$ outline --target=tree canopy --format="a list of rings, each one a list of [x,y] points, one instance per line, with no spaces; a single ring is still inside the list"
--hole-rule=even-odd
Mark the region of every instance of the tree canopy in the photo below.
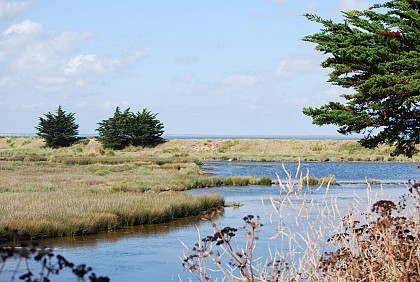
[[[363,133],[363,137],[359,142],[364,146],[370,148],[383,144],[395,145],[394,155],[403,154],[410,157],[418,151],[415,145],[420,144],[420,0],[394,0],[381,4],[377,4],[364,11],[356,11],[343,12],[344,22],[337,23],[312,14],[304,14],[308,19],[323,25],[323,29],[318,33],[304,37],[304,40],[316,44],[316,49],[329,56],[320,66],[331,69],[329,83],[353,90],[343,95],[345,102],[331,102],[318,108],[307,107],[303,109],[303,113],[313,118],[313,123],[318,125],[333,124],[339,126],[338,132],[342,134]]]
[[[57,108],[56,115],[49,112],[45,114],[45,118],[41,117],[40,118],[39,126],[35,127],[38,131],[37,135],[43,137],[46,143],[46,146],[54,148],[62,147],[66,147],[71,145],[77,140],[78,130],[79,125],[75,123],[74,113],[70,113],[66,114],[66,112],[62,110],[61,105]]]
[[[156,118],[157,114],[154,114],[146,109],[141,112],[134,113],[130,112],[130,108],[129,108],[122,112],[120,110],[118,106],[114,113],[113,117],[102,121],[98,123],[99,140],[103,143],[104,147],[114,149],[123,149],[129,145],[136,146],[155,146],[163,141],[162,135],[164,131],[164,125]]]

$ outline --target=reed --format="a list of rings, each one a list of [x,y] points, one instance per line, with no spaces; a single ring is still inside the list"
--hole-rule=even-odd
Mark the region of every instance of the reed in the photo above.
[[[113,192],[80,192],[76,193],[63,191],[57,192],[40,192],[2,193],[0,208],[0,230],[15,230],[21,238],[32,239],[41,239],[49,237],[70,236],[97,233],[103,230],[117,229],[126,226],[157,223],[169,221],[175,218],[197,215],[202,211],[215,207],[223,206],[225,200],[220,196],[202,196],[198,197],[172,192],[156,194]],[[10,240],[11,234],[5,234],[5,231],[0,231],[0,241]]]
[[[216,187],[225,186],[246,186],[253,185],[270,186],[272,185],[272,181],[271,177],[266,176],[264,177],[258,178],[247,176],[233,176],[229,177],[200,177],[194,179],[190,186],[191,189],[202,188]]]
[[[329,177],[317,178],[313,176],[306,176],[301,180],[308,186],[325,186],[329,185],[330,186],[337,185],[337,182],[335,178],[331,176]]]

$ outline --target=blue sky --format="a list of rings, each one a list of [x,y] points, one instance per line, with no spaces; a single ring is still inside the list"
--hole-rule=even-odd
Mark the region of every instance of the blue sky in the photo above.
[[[65,111],[74,113],[82,134],[94,134],[98,122],[112,116],[116,106],[137,111],[147,108],[158,115],[168,134],[227,135],[338,135],[334,126],[319,127],[311,124],[311,118],[302,115],[302,107],[321,105],[331,100],[336,100],[346,91],[327,83],[329,73],[318,65],[325,57],[314,50],[314,45],[300,40],[305,36],[316,32],[322,27],[302,17],[305,12],[315,13],[325,18],[340,20],[340,11],[366,8],[375,2],[366,0],[199,0],[155,0],[151,1],[135,0],[114,1],[84,0],[60,1],[53,0],[15,1],[0,0],[0,133],[32,133],[42,114],[55,111],[60,103]]]

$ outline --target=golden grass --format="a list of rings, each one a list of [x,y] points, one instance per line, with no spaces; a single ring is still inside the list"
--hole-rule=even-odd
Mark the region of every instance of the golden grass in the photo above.
[[[198,163],[203,160],[223,160],[266,161],[316,161],[329,161],[333,162],[350,161],[390,161],[395,162],[420,161],[420,155],[416,154],[411,160],[403,156],[394,157],[390,155],[392,148],[386,145],[382,145],[375,149],[365,149],[355,140],[310,140],[288,139],[237,139],[233,140],[211,139],[198,139],[170,140],[153,148],[130,147],[122,151],[115,152],[103,149],[101,145],[96,139],[92,138],[81,140],[73,146],[58,150],[43,147],[43,139],[30,137],[0,137],[0,159],[17,160],[43,160],[59,162],[70,164],[90,164],[94,163],[113,164],[133,162],[153,163],[159,165],[166,164],[192,162]]]
[[[420,155],[415,155],[411,160],[403,156],[393,157],[390,154],[393,148],[383,145],[375,149],[368,149],[361,147],[359,143],[355,140],[298,140],[292,139],[288,140],[278,139],[249,139],[227,140],[213,140],[172,140],[147,151],[154,154],[170,153],[174,156],[185,155],[202,160],[229,160],[256,161],[298,161],[328,161],[332,162],[355,161],[390,161],[395,162],[416,161],[420,161]]]
[[[96,233],[102,230],[114,229],[124,226],[143,224],[149,224],[163,222],[182,217],[197,215],[200,211],[207,210],[213,207],[223,205],[223,198],[216,196],[195,197],[174,192],[157,194],[132,193],[116,192],[112,193],[106,192],[71,192],[61,191],[59,192],[44,192],[2,193],[0,197],[0,211],[1,217],[0,222],[1,230],[5,228],[17,230],[21,234],[31,239],[55,236],[66,236]]]

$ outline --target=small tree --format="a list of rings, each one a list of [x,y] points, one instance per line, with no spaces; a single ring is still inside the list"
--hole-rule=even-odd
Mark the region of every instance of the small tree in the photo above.
[[[364,11],[356,11],[344,12],[344,23],[338,23],[310,14],[304,15],[310,20],[321,24],[325,27],[318,33],[307,36],[303,39],[317,44],[316,49],[330,56],[322,63],[322,67],[332,69],[329,82],[347,88],[355,89],[355,93],[342,95],[347,103],[331,102],[318,108],[304,108],[303,113],[313,118],[313,123],[318,125],[333,124],[340,126],[338,132],[343,134],[364,133],[365,137],[359,141],[365,147],[372,148],[384,143],[395,146],[394,155],[403,154],[410,157],[417,152],[416,145],[420,143],[420,20],[419,12],[420,8],[420,1],[393,0],[382,4],[377,4]]]
[[[45,118],[41,117],[39,118],[40,120],[39,125],[34,129],[38,130],[37,135],[43,137],[47,146],[52,148],[65,147],[72,145],[77,139],[79,125],[75,123],[74,113],[70,113],[66,114],[66,112],[62,110],[61,105],[57,108],[56,115],[49,112],[45,114]]]
[[[99,127],[95,130],[99,132],[99,138],[102,143],[104,147],[112,149],[122,149],[129,145],[130,141],[126,133],[126,129],[128,120],[130,116],[129,109],[128,109],[123,112],[120,111],[119,107],[117,107],[114,113],[113,117],[109,118],[98,123]]]
[[[98,123],[99,126],[97,130],[99,133],[99,140],[103,143],[104,147],[114,149],[123,149],[129,145],[138,146],[155,146],[163,141],[162,135],[164,131],[164,125],[156,118],[157,114],[152,113],[146,109],[141,112],[134,113],[130,112],[130,107],[123,112],[117,107],[114,114],[111,118],[102,121]]]
[[[130,117],[131,122],[128,125],[128,133],[131,139],[131,145],[136,146],[155,146],[163,141],[162,135],[164,131],[164,127],[162,123],[156,118],[157,114],[152,113],[144,108],[142,112],[132,113]]]

